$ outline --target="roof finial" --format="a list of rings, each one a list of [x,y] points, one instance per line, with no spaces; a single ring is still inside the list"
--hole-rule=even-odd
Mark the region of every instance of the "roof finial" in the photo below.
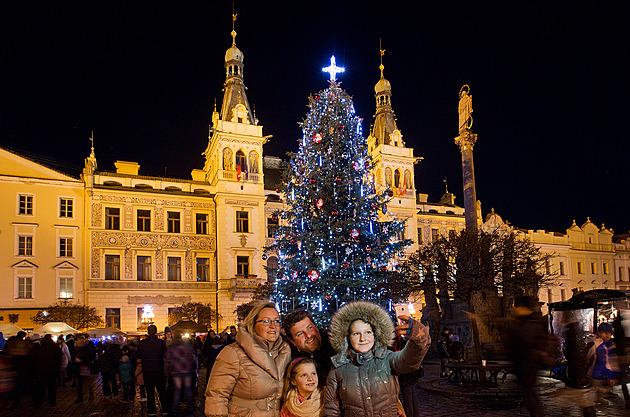
[[[443,180],[443,181],[445,185],[445,194],[448,194],[448,187],[447,180],[447,176],[445,176]]]
[[[233,46],[235,46],[236,31],[235,30],[235,23],[237,16],[238,15],[234,13],[234,2],[232,5],[232,30],[231,35],[233,38]]]
[[[214,101],[214,112],[218,111],[217,110],[217,101],[215,96]]]
[[[381,72],[381,78],[385,77],[384,76],[383,73],[384,67],[383,62],[383,58],[385,51],[386,50],[382,49],[381,39],[379,37],[379,41],[380,59],[380,63],[379,68]]]
[[[91,142],[91,152],[90,157],[94,158],[95,157],[94,146],[94,142],[93,131],[91,131],[91,137],[89,138]]]

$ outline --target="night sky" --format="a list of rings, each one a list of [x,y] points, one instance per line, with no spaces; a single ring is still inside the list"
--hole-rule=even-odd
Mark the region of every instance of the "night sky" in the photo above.
[[[327,87],[327,74],[321,72],[333,53],[346,71],[340,78],[342,87],[352,96],[366,136],[375,110],[374,86],[379,79],[379,37],[385,50],[385,77],[392,83],[392,103],[404,141],[425,159],[416,166],[416,191],[429,194],[429,201],[438,201],[444,190],[444,177],[462,207],[461,156],[456,145],[458,91],[463,84],[470,84],[473,101],[474,130],[479,139],[474,150],[477,192],[485,216],[492,208],[517,227],[565,232],[574,218],[580,226],[589,217],[621,234],[630,230],[628,173],[630,97],[627,79],[630,37],[625,14],[613,7],[588,5],[584,2],[491,2],[421,1],[343,2],[235,2],[237,45],[244,54],[244,73],[249,99],[266,135],[273,135],[263,153],[284,157],[287,151],[296,151],[301,133],[298,123],[307,115],[307,96]],[[79,170],[90,150],[89,134],[93,129],[99,169],[113,171],[116,159],[140,162],[140,174],[190,178],[190,170],[202,167],[214,100],[221,106],[225,50],[231,46],[231,1],[135,2],[51,2],[37,6],[1,4],[0,15],[0,146],[43,156]]]

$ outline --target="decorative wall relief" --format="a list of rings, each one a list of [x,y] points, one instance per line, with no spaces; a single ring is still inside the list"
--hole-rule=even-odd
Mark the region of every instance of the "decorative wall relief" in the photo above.
[[[184,233],[191,233],[193,232],[193,228],[192,221],[193,214],[192,210],[188,209],[184,209]]]
[[[123,211],[124,209],[124,228],[127,229],[133,229],[133,206],[129,205],[125,205]]]
[[[164,211],[163,207],[155,207],[154,211],[155,219],[155,230],[158,231],[163,231],[165,230],[164,217]]]
[[[91,208],[92,206],[92,227],[101,228],[102,226],[102,208],[100,203],[92,203]]]

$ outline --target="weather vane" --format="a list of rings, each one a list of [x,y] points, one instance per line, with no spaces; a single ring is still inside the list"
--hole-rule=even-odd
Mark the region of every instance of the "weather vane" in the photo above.
[[[345,67],[337,67],[336,65],[336,61],[334,56],[335,55],[331,56],[331,62],[330,66],[322,68],[323,73],[324,72],[328,72],[330,75],[330,81],[332,82],[336,81],[336,77],[337,73],[341,73],[345,71]]]

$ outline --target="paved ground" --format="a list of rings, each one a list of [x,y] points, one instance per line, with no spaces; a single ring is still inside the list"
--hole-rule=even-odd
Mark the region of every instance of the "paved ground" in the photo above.
[[[424,364],[425,376],[417,391],[421,409],[420,416],[443,417],[469,416],[474,417],[519,417],[528,415],[519,398],[513,379],[508,378],[505,383],[500,383],[495,387],[482,388],[458,387],[452,383],[448,383],[447,378],[439,378],[439,364],[429,362]],[[133,403],[124,403],[106,404],[103,400],[100,376],[91,376],[85,392],[93,391],[93,399],[86,395],[83,403],[79,404],[75,403],[76,395],[74,389],[68,386],[58,388],[57,406],[49,406],[47,402],[38,407],[32,405],[30,396],[25,396],[22,406],[17,410],[8,410],[9,403],[6,397],[0,397],[0,416],[13,417],[49,417],[86,416],[143,417],[147,415],[146,404],[137,396]],[[544,394],[542,397],[547,417],[563,417],[582,416],[582,412],[570,390],[553,380],[541,379]],[[596,414],[601,417],[630,416],[630,411],[625,409],[620,387],[616,386],[613,391],[619,396],[611,399],[609,405],[598,405]],[[203,388],[200,384],[195,417],[203,417]]]

